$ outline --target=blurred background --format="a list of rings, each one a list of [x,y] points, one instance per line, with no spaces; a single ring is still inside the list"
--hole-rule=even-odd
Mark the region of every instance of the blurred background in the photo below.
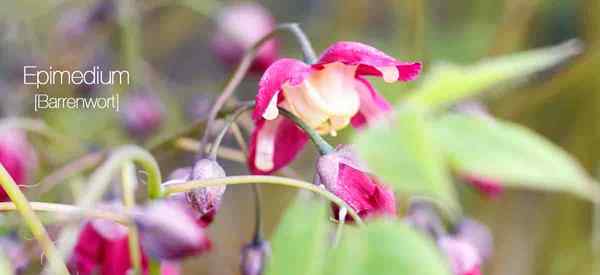
[[[33,178],[35,183],[55,169],[86,152],[128,143],[137,143],[151,147],[170,135],[205,117],[218,93],[234,68],[236,51],[217,41],[221,31],[238,32],[243,37],[255,37],[265,23],[256,19],[226,21],[224,13],[227,9],[248,2],[187,0],[177,1],[156,0],[128,1],[81,0],[26,1],[7,0],[0,9],[0,111],[3,117],[20,116],[39,118],[62,134],[76,138],[81,146],[68,142],[56,142],[34,137],[39,157],[39,168]],[[335,41],[350,40],[366,43],[402,60],[422,60],[426,74],[429,64],[443,62],[470,64],[486,58],[554,44],[578,37],[584,44],[584,53],[566,67],[546,77],[537,78],[511,89],[482,98],[494,115],[524,124],[547,137],[574,155],[590,174],[600,177],[600,42],[600,0],[482,0],[476,1],[408,0],[352,1],[333,0],[277,1],[254,1],[273,22],[299,22],[318,53]],[[491,228],[495,239],[494,254],[483,273],[496,275],[557,274],[600,274],[600,239],[592,243],[594,216],[592,204],[564,194],[509,190],[496,199],[482,199],[474,191],[464,189],[460,194],[466,213],[482,221]],[[121,93],[123,102],[133,101],[134,95],[151,95],[160,99],[156,107],[160,123],[150,113],[147,119],[157,125],[149,132],[140,132],[120,114],[85,110],[33,112],[33,88],[23,85],[23,65],[49,66],[73,70],[99,66],[103,68],[127,68],[132,71],[133,85],[104,87],[56,85],[44,87],[42,91],[58,95],[98,96]],[[240,248],[251,239],[254,218],[250,188],[246,186],[229,187],[222,208],[209,230],[215,249],[209,254],[188,260],[185,274],[239,274]],[[293,189],[264,187],[266,234],[272,232],[293,194]],[[181,146],[164,145],[152,147],[166,176],[175,168],[190,164],[193,154]],[[73,178],[71,184],[59,186],[39,196],[40,200],[72,202],[84,184]],[[300,178],[311,181],[313,176],[315,152],[308,149],[294,164],[294,170]],[[261,68],[257,65],[235,93],[241,99],[251,99],[255,94]],[[301,52],[290,34],[279,35],[277,45],[281,56],[301,58]],[[376,86],[391,100],[397,100],[420,81],[408,84],[386,85],[375,79]],[[224,161],[229,175],[248,173],[244,165],[234,161]],[[15,216],[2,215],[3,228],[15,228]],[[28,188],[30,199],[38,194],[36,188]],[[347,138],[353,130],[345,130],[338,141]],[[226,141],[226,146],[236,147],[232,138]],[[27,238],[26,228],[18,231]],[[30,266],[30,273],[35,274],[37,269]],[[239,47],[247,47],[241,39]]]

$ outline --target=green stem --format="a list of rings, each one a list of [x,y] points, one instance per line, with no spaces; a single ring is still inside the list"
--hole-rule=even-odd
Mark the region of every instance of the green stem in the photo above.
[[[254,108],[256,102],[253,101],[243,104],[232,114],[228,118],[225,125],[219,134],[215,139],[211,147],[211,151],[209,156],[212,160],[216,160],[217,153],[223,138],[226,134],[230,127],[234,124],[238,117],[246,111],[250,109]]]
[[[126,162],[122,167],[122,188],[124,205],[126,210],[130,211],[135,208],[135,191],[137,183],[135,167],[132,162]],[[139,247],[139,236],[137,226],[131,221],[128,225],[128,239],[130,258],[135,275],[141,275],[142,266],[141,263],[141,256]]]
[[[321,187],[305,181],[285,177],[271,176],[245,175],[247,176],[233,176],[222,178],[218,178],[190,181],[183,183],[166,186],[164,191],[166,195],[177,193],[186,192],[194,189],[199,188],[223,185],[249,184],[253,183],[270,184],[289,186],[308,190],[317,193],[333,202],[341,208],[344,207],[348,209],[348,212],[358,224],[363,224],[362,221],[356,212],[347,204],[337,196]]]
[[[318,149],[321,155],[325,155],[330,153],[334,151],[334,148],[320,135],[311,127],[305,123],[299,118],[295,115],[288,111],[282,108],[279,108],[279,112],[283,115],[290,119],[298,126],[307,134],[308,134],[311,140],[315,145]]]
[[[28,202],[32,210],[40,212],[46,212],[58,214],[63,214],[80,217],[91,218],[105,219],[109,220],[126,225],[129,219],[125,214],[121,214],[109,211],[105,211],[100,209],[88,209],[66,204],[49,203],[41,202]],[[12,202],[0,202],[0,212],[5,211],[12,211],[17,210],[17,205]]]
[[[314,52],[310,43],[300,28],[297,23],[285,23],[279,25],[272,31],[264,36],[251,47],[247,49],[241,61],[234,72],[231,77],[227,82],[224,88],[209,113],[204,133],[200,141],[201,149],[198,155],[198,159],[204,158],[205,154],[205,147],[208,141],[210,130],[212,127],[219,111],[224,106],[226,102],[233,94],[250,68],[258,52],[262,46],[280,32],[285,30],[289,31],[295,35],[300,43],[306,59],[312,64],[316,59]]]
[[[311,64],[313,64],[317,62],[317,58],[313,47],[310,41],[306,35],[301,28],[300,28],[298,23],[292,23],[289,29],[291,33],[295,36],[302,49],[304,57],[306,63]]]
[[[255,217],[255,227],[254,231],[253,243],[257,245],[259,244],[263,237],[262,230],[262,224],[261,201],[261,194],[259,185],[255,183],[251,185],[253,194],[254,195]]]
[[[121,30],[121,37],[120,35],[122,50],[122,56],[125,66],[128,70],[130,75],[135,77],[132,78],[134,87],[145,83],[140,52],[140,46],[138,42],[141,39],[140,20],[139,16],[136,11],[134,0],[118,0],[118,8],[119,22]]]
[[[16,208],[20,213],[22,217],[25,221],[32,233],[39,243],[49,261],[50,267],[54,274],[63,274],[68,275],[69,273],[67,268],[61,257],[59,252],[50,238],[40,220],[32,209],[27,199],[1,163],[0,165],[0,184],[9,197],[14,203]]]

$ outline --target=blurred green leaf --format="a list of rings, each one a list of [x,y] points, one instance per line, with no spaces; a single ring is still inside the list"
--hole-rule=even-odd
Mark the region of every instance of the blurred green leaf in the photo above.
[[[393,186],[396,191],[404,193],[425,196],[433,199],[442,204],[447,209],[458,210],[460,207],[457,201],[455,191],[441,153],[433,140],[430,122],[426,119],[424,110],[414,105],[403,105],[397,112],[393,122],[381,124],[377,127],[371,127],[355,137],[354,143],[361,156],[366,160],[369,166],[384,182]]]
[[[0,274],[6,274],[6,275],[10,274],[14,274],[13,270],[14,270],[10,262],[10,260],[1,248],[0,250]]]
[[[528,51],[511,55],[494,58],[469,66],[462,66],[447,64],[438,64],[433,67],[419,88],[412,91],[412,98],[433,108],[444,107],[504,84],[509,84],[535,73],[551,68],[580,53],[581,47],[577,41],[570,41],[556,46]]]
[[[331,251],[325,274],[332,275],[395,275],[399,274],[438,275],[450,275],[446,262],[432,241],[415,231],[405,224],[398,221],[382,220],[368,224],[365,228],[347,231],[339,246]]]
[[[327,233],[328,229],[327,210],[327,204],[320,200],[309,199],[299,196],[293,204],[286,212],[272,239],[272,243],[273,253],[268,266],[266,274],[279,275],[279,274],[294,275],[320,275],[324,265],[327,245]]]
[[[482,176],[502,181],[505,185],[552,191],[561,191],[570,192],[591,199],[598,199],[598,194],[593,185],[591,180],[577,162],[569,154],[536,133],[519,125],[503,121],[483,119],[459,114],[448,114],[437,121],[434,126],[437,141],[443,145],[448,154],[452,165],[459,171],[466,173],[472,173]]]

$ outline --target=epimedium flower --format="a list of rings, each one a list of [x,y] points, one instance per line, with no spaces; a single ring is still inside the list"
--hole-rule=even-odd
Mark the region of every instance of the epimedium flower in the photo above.
[[[241,60],[245,50],[252,46],[275,28],[276,21],[267,9],[256,3],[242,3],[223,8],[216,18],[216,30],[212,40],[212,48],[216,55],[227,64],[236,64]],[[261,46],[250,69],[253,71],[262,72],[278,58],[279,47],[277,39],[272,39]]]
[[[17,129],[8,129],[2,131],[0,134],[0,162],[15,181],[17,185],[22,185],[27,184],[34,171],[37,166],[37,155],[32,145],[28,142],[26,134],[22,131]],[[4,189],[0,188],[0,202],[9,199]]]
[[[320,134],[336,135],[337,131],[349,125],[358,128],[378,120],[391,110],[391,106],[373,87],[365,76],[381,76],[385,82],[408,81],[415,79],[420,74],[421,64],[417,62],[405,62],[399,61],[370,46],[356,42],[337,42],[324,51],[316,63],[310,65],[295,59],[284,58],[273,63],[265,72],[260,81],[253,118],[256,126],[252,136],[248,160],[250,169],[255,174],[269,174],[281,168],[291,161],[303,147],[307,140],[307,136],[292,121],[279,115],[278,108],[282,108],[294,114]]]
[[[204,231],[204,227],[196,222],[190,210],[183,205],[172,201],[157,201],[141,209],[141,211],[135,215],[134,220],[138,227],[141,237],[141,243],[145,253],[154,258],[162,260],[179,260],[185,257],[197,255],[209,250],[211,247],[211,242]]]
[[[448,258],[449,263],[454,275],[481,275],[481,269],[480,269],[482,260],[476,248],[467,242],[459,239],[448,236],[444,236],[437,240],[438,245]]]
[[[193,215],[197,222],[207,227],[213,220],[220,207],[222,198],[226,190],[226,185],[220,186],[213,186],[194,189],[183,194],[176,194],[169,197],[173,200],[178,201],[193,210]],[[193,167],[186,167],[177,169],[170,174],[169,181],[162,184],[175,184],[184,182],[187,180],[197,180],[215,178],[221,178],[227,176],[224,170],[216,161],[206,158],[197,161]]]
[[[320,157],[317,163],[317,184],[322,184],[328,190],[346,202],[349,206],[353,208],[361,218],[368,218],[374,216],[396,216],[396,208],[395,197],[393,191],[383,184],[373,175],[368,172],[364,167],[350,147],[346,145],[341,145],[333,152]],[[338,212],[337,206],[333,206],[334,213]]]
[[[85,275],[98,274],[105,274],[124,275],[128,274],[132,267],[130,259],[128,236],[126,227],[111,221],[106,220],[94,219],[84,223],[78,237],[77,242],[70,257],[69,264],[69,269],[75,274]],[[163,261],[161,264],[161,275],[176,275],[180,274],[178,264],[170,261]],[[148,274],[148,257],[140,247],[143,274]]]
[[[144,89],[133,91],[126,100],[122,113],[122,121],[127,131],[133,136],[141,138],[145,138],[156,132],[161,126],[164,118],[164,108],[159,98]]]

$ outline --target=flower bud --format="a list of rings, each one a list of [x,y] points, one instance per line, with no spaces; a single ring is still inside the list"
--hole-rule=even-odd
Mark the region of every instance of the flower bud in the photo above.
[[[20,274],[24,272],[29,262],[29,256],[24,245],[14,236],[2,236],[0,239],[0,249],[5,257],[9,260],[14,274]]]
[[[195,210],[197,218],[207,224],[211,223],[220,206],[222,198],[226,189],[225,185],[220,186],[215,186],[199,188],[186,192],[186,197],[191,207]],[[216,178],[222,178],[226,176],[225,172],[221,166],[216,161],[208,159],[202,159],[197,161],[192,170],[192,180],[198,180]]]
[[[438,245],[447,256],[454,275],[481,275],[480,267],[481,263],[481,259],[477,251],[477,249],[467,242],[454,238],[455,237],[443,236],[438,241]]]
[[[24,185],[29,181],[37,165],[37,156],[33,147],[28,141],[25,133],[20,130],[14,129],[7,129],[0,133],[0,162],[18,185]],[[4,201],[8,199],[6,192],[0,188],[0,200]]]
[[[409,224],[418,230],[424,232],[428,234],[434,239],[436,239],[442,235],[445,231],[444,226],[439,216],[435,210],[432,205],[426,202],[417,201],[411,204],[407,215],[406,220]]]
[[[147,92],[141,91],[134,91],[129,97],[125,103],[122,114],[122,120],[126,128],[131,135],[140,138],[146,138],[160,128],[163,118],[163,106],[158,97],[155,96]]]
[[[463,219],[458,225],[455,232],[454,236],[458,239],[462,240],[470,244],[477,249],[478,253],[484,261],[488,259],[492,256],[493,252],[493,237],[487,226],[476,221],[472,219]]]
[[[469,184],[475,188],[484,195],[489,198],[495,198],[499,196],[503,191],[503,187],[499,181],[492,179],[472,174],[464,177],[468,184]]]
[[[217,17],[216,22],[216,31],[212,40],[212,48],[216,55],[222,59],[226,64],[236,64],[240,62],[245,50],[249,48],[255,43],[275,28],[275,20],[265,8],[256,3],[244,3],[224,8]],[[264,71],[270,64],[274,62],[278,55],[278,43],[274,38],[262,45],[257,54],[251,69],[255,71]]]
[[[338,147],[335,151],[319,158],[317,165],[317,181],[325,186],[325,188],[343,200],[359,214],[363,218],[380,215],[396,216],[395,198],[391,189],[380,183],[378,179],[363,168],[364,167],[350,147],[351,146],[343,145]]]
[[[263,240],[259,240],[258,242],[253,242],[247,245],[242,249],[241,268],[241,275],[259,275],[263,274],[264,269],[271,252],[270,247],[268,242]]]
[[[141,244],[147,254],[154,258],[164,260],[177,260],[185,257],[199,254],[206,251],[211,248],[211,243],[205,233],[203,228],[195,221],[188,210],[179,204],[167,201],[159,201],[141,209],[141,211],[135,215],[134,220],[138,227],[141,239]]]

